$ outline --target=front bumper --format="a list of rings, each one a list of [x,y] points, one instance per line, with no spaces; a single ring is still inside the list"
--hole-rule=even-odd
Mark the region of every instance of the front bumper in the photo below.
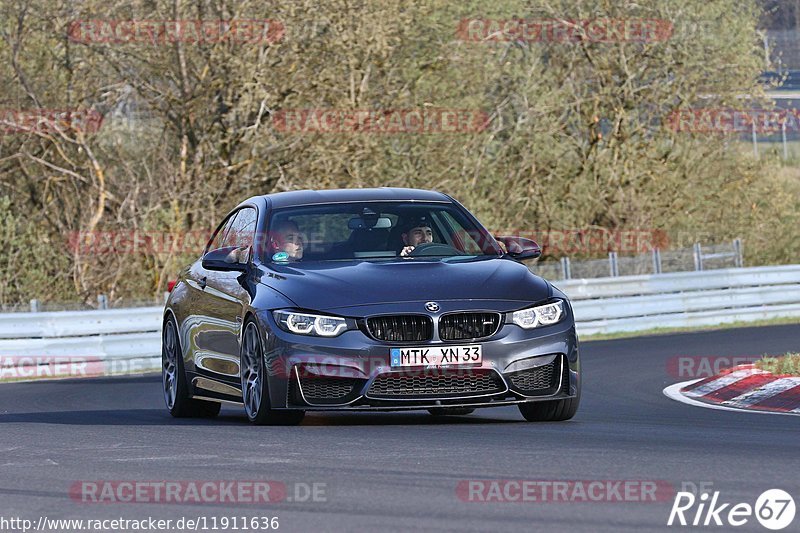
[[[490,339],[476,342],[450,342],[432,341],[419,343],[414,346],[478,344],[482,346],[483,360],[480,365],[398,370],[391,368],[389,350],[399,345],[374,340],[358,330],[348,331],[335,338],[308,337],[285,332],[276,325],[269,313],[259,315],[265,334],[265,355],[271,404],[275,409],[298,409],[310,411],[405,410],[445,407],[488,407],[575,397],[580,386],[580,364],[573,318],[571,314],[558,324],[533,330],[525,330],[513,324],[504,324]]]

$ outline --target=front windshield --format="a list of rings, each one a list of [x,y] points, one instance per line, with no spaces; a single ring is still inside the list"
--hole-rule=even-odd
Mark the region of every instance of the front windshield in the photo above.
[[[278,209],[273,212],[269,225],[265,260],[277,262],[365,260],[412,259],[416,257],[453,257],[497,255],[502,252],[486,230],[473,222],[452,204],[442,203],[396,202],[355,202],[351,203],[316,205]]]

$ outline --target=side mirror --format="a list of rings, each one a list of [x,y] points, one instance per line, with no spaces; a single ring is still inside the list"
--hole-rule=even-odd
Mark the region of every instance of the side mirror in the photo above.
[[[250,260],[250,246],[242,247],[226,247],[210,251],[203,256],[202,261],[202,268],[214,271],[246,271]]]
[[[535,241],[526,238],[514,236],[499,236],[495,239],[497,240],[505,245],[508,255],[513,258],[519,260],[537,258],[542,255],[541,249]]]

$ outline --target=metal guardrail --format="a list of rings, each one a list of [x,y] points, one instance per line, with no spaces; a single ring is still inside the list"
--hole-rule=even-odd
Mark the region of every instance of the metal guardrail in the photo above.
[[[744,261],[742,240],[735,239],[728,243],[702,245],[698,242],[693,244],[692,248],[682,248],[663,250],[654,247],[646,253],[635,255],[621,255],[614,251],[608,252],[608,259],[595,259],[575,260],[567,256],[560,257],[559,261],[538,261],[531,264],[530,268],[533,273],[552,280],[563,280],[630,276],[638,275],[725,269],[735,267],[743,267]]]
[[[92,311],[69,311],[47,312],[13,313],[0,314],[0,347],[3,339],[22,339],[75,337],[108,334],[150,332],[159,331],[163,307],[134,308]]]
[[[554,283],[572,299],[579,334],[588,335],[639,331],[657,328],[675,328],[713,325],[788,317],[800,317],[800,265],[725,269],[706,271],[561,281]]]
[[[643,275],[612,278],[599,278],[561,281],[553,282],[573,300],[608,298],[626,296],[664,294],[719,289],[733,289],[758,286],[773,286],[800,283],[800,265],[757,267],[724,269],[694,272],[682,272],[651,275]]]
[[[572,299],[579,335],[587,335],[637,331],[655,328],[687,327],[787,317],[800,317],[800,265],[790,265],[606,278],[564,280],[554,283]],[[0,358],[10,356],[54,356],[89,357],[98,360],[139,360],[138,368],[142,368],[142,361],[150,368],[158,368],[160,364],[160,330],[163,307],[156,307],[87,311],[0,314]]]

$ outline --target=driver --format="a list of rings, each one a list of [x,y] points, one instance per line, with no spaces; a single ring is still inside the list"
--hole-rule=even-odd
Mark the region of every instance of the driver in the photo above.
[[[304,251],[304,237],[295,221],[287,220],[280,223],[272,233],[270,237],[270,246],[271,254],[284,252],[288,255],[288,259],[292,261],[302,260]]]
[[[410,220],[404,227],[404,231],[401,235],[402,239],[404,245],[400,253],[400,257],[407,257],[418,245],[433,242],[433,234],[430,223],[423,217]]]

